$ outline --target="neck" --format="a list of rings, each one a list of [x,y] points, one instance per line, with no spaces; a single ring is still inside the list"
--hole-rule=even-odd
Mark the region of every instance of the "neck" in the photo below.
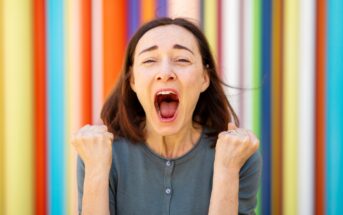
[[[201,129],[193,127],[191,124],[188,128],[182,129],[182,131],[176,134],[165,136],[160,135],[152,131],[148,132],[146,141],[148,146],[154,151],[163,157],[170,159],[176,158],[181,156],[185,154],[192,149],[199,138],[201,133]]]

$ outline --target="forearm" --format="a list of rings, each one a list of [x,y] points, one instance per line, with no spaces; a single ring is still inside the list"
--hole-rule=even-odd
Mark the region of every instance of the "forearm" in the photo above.
[[[238,203],[239,181],[239,170],[233,169],[223,169],[214,167],[213,181],[212,190],[210,203],[209,210],[209,215],[238,215]]]
[[[88,171],[88,173],[86,168],[85,175],[84,186],[84,190],[82,202],[82,215],[91,215],[95,214],[104,215],[110,215],[109,208],[109,174],[107,171],[103,172]]]

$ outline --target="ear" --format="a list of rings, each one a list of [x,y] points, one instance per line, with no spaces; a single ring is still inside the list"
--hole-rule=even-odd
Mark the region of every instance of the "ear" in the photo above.
[[[132,68],[131,66],[129,70],[131,71],[129,71],[130,75],[130,83],[131,89],[135,92],[136,92],[135,83],[134,77],[132,69]]]
[[[201,92],[204,92],[209,86],[210,82],[209,78],[209,74],[206,68],[205,70],[204,68],[203,73],[203,82],[201,88]]]

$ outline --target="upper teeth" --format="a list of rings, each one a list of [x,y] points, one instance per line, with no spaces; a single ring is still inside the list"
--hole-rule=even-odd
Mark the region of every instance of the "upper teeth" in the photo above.
[[[157,93],[159,94],[157,95],[163,95],[172,94],[176,94],[172,91],[161,91]]]

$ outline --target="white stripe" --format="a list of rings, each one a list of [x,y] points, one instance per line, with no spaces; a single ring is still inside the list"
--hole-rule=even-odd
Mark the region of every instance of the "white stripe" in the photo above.
[[[224,82],[230,85],[235,87],[239,87],[239,0],[232,0],[222,2],[222,39],[222,47],[223,45],[222,54],[222,70],[223,78]],[[230,102],[238,116],[240,115],[238,108],[239,104],[240,91],[230,88],[225,87],[225,92]]]
[[[245,32],[244,39],[244,63],[245,61],[244,68],[244,88],[249,88],[242,92],[244,96],[243,110],[244,112],[244,121],[242,121],[242,127],[252,130],[253,128],[253,109],[252,111],[253,105],[253,89],[252,88],[257,87],[253,85],[253,57],[252,59],[253,53],[253,16],[252,18],[253,12],[253,4],[252,0],[245,0],[244,5],[244,34]]]
[[[199,25],[200,25],[200,0],[169,0],[168,3],[168,16],[174,18],[180,17],[185,18]]]
[[[300,56],[299,65],[300,77],[299,111],[299,149],[298,187],[298,202],[298,214],[307,215],[313,215],[313,201],[314,193],[313,189],[314,183],[314,172],[313,168],[314,156],[314,85],[315,69],[314,65],[315,23],[315,1],[309,0],[300,1]]]

